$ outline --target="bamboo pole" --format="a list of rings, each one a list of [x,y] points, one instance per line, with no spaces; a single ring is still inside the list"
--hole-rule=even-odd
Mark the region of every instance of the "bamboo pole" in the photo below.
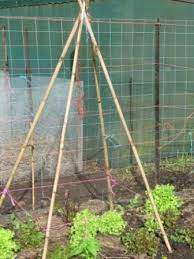
[[[33,120],[33,111],[34,113],[33,104],[33,98],[31,80],[31,73],[30,54],[29,41],[29,37],[27,28],[25,28],[24,31],[24,47],[25,53],[26,69],[26,75],[28,91],[29,109],[29,115],[30,121],[29,126],[30,128]],[[32,190],[32,210],[35,210],[35,166],[34,149],[34,145],[33,136],[32,134],[31,141],[31,164],[31,172]]]
[[[65,57],[73,38],[76,32],[78,25],[79,21],[78,17],[75,22],[71,32],[64,47],[61,55],[55,69],[46,91],[38,109],[35,116],[27,135],[23,145],[18,156],[11,173],[5,187],[7,189],[9,189],[16,172],[17,169],[22,159],[27,146],[33,134],[35,128],[39,120],[45,106],[48,98],[55,84],[56,79],[61,68]],[[5,198],[6,194],[3,192],[0,199],[0,207],[1,207]]]
[[[109,161],[108,148],[106,140],[106,133],[104,120],[103,113],[101,96],[99,83],[99,79],[98,77],[96,61],[95,56],[95,51],[92,45],[92,61],[93,65],[94,77],[95,81],[97,98],[99,114],[101,129],[102,140],[103,146],[104,155],[105,165],[105,171],[107,180],[108,192],[108,196],[110,207],[110,209],[113,209],[113,192],[111,182],[110,164]]]
[[[99,48],[92,29],[86,13],[84,15],[84,19],[86,27],[90,36],[94,48],[98,57],[107,82],[114,102],[119,116],[126,134],[129,142],[129,145],[131,145],[134,155],[144,182],[145,186],[147,190],[148,196],[150,200],[156,219],[157,220],[164,239],[166,245],[170,253],[172,252],[172,249],[165,231],[155,202],[148,181],[143,167],[139,156],[135,145],[132,138],[129,130],[124,116],[120,105],[116,94],[106,66],[103,57]],[[82,1],[78,0],[78,2],[81,8],[82,8]]]
[[[61,134],[59,151],[58,156],[57,164],[56,168],[55,177],[52,194],[47,224],[45,240],[43,252],[42,259],[46,259],[48,248],[48,243],[49,241],[51,224],[54,206],[58,184],[59,179],[60,175],[62,159],[64,148],[64,143],[69,115],[71,102],[72,98],[76,72],[78,57],[80,45],[80,41],[82,32],[83,22],[83,15],[85,11],[85,4],[83,4],[82,13],[80,19],[79,29],[77,34],[77,38],[75,52],[72,71],[70,83],[69,87],[69,91],[68,95],[66,108],[65,112],[63,125]]]

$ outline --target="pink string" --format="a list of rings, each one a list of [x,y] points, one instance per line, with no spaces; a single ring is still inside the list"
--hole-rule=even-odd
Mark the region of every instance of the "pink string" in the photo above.
[[[115,180],[117,179],[111,176],[111,181],[112,193],[114,197],[116,194],[113,190],[118,184],[117,180]]]
[[[13,207],[17,206],[16,205],[15,201],[9,190],[6,188],[5,187],[2,193],[5,197],[7,195],[9,198]]]
[[[116,187],[118,184],[117,180],[115,180],[117,179],[112,177],[111,181],[112,183],[112,188]]]
[[[42,228],[43,233],[44,232],[47,232],[48,230],[61,230],[61,229],[66,227],[71,226],[71,223],[63,223],[65,224],[61,225],[50,227],[50,229],[46,228],[48,227]]]
[[[13,189],[10,193],[9,189],[5,188],[4,188],[3,192],[0,193],[3,194],[5,196],[7,195],[9,198],[13,207],[15,207],[17,203],[16,201],[11,194],[11,192],[13,192],[27,190],[32,189],[30,188],[26,188],[14,190]],[[62,185],[71,184],[73,185],[78,183],[91,182],[92,182],[104,180],[107,178],[99,178],[97,179],[93,179],[82,181],[72,182],[61,184]],[[116,195],[114,191],[113,190],[118,184],[117,179],[111,176],[110,175],[111,181],[112,193],[114,196]],[[71,225],[72,224],[67,222],[60,226],[55,226],[50,228],[50,230],[59,230],[63,228]],[[43,232],[47,232],[48,230],[48,228],[46,226],[45,228],[41,228]],[[45,188],[49,187],[47,186],[42,186]],[[50,185],[51,187],[53,186],[51,185]],[[43,188],[42,187],[38,187],[41,188]],[[37,186],[36,188],[38,188]]]
[[[69,182],[58,184],[59,187],[62,187],[68,185],[66,186],[70,185],[74,185],[86,183],[90,183],[104,181],[107,179],[103,177],[103,178],[90,179],[81,181],[75,181]],[[27,191],[32,189],[32,187],[27,187],[29,188],[23,188],[12,190],[11,191],[12,193],[15,192]],[[35,189],[45,189],[50,187],[51,188],[54,186],[52,185],[45,185],[41,186],[36,186]]]
[[[62,187],[68,185],[74,185],[86,183],[90,183],[102,181],[106,180],[106,178],[98,178],[94,179],[84,180],[82,181],[68,182],[60,184],[57,186]],[[111,181],[111,186],[113,190],[118,184],[117,179],[111,176],[110,177]],[[1,193],[4,193],[5,196],[7,194],[11,201],[13,201],[15,205],[15,203],[13,197],[11,196],[10,191],[5,188],[3,192]],[[33,189],[30,187],[26,188],[24,188],[16,189],[11,191],[12,193],[15,192],[27,191]],[[43,186],[36,186],[35,189],[43,189],[51,187],[53,187],[53,185],[45,185]],[[114,191],[113,193],[112,191],[113,195],[115,195]]]

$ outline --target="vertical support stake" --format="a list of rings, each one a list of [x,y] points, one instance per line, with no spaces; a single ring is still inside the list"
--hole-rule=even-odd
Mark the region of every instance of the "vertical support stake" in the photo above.
[[[3,61],[4,79],[5,86],[7,90],[7,98],[8,106],[11,122],[10,121],[11,135],[10,133],[11,138],[9,139],[12,139],[13,135],[13,130],[12,109],[13,111],[12,104],[11,87],[10,79],[9,75],[8,58],[8,52],[7,39],[7,35],[6,28],[4,25],[2,28],[2,43]]]
[[[130,76],[129,83],[129,94],[130,98],[129,102],[130,100],[129,106],[131,107],[129,107],[130,109],[129,113],[130,129],[131,135],[134,136],[132,135],[133,131],[133,110],[132,112],[133,106],[133,82],[131,77]],[[132,167],[133,163],[133,152],[131,146],[130,147],[130,164]]]
[[[28,31],[26,27],[24,30],[24,41],[25,59],[26,67],[25,71],[27,83],[28,90],[27,88],[28,95],[29,111],[29,120],[30,118],[29,128],[30,128],[32,123],[33,117],[33,98],[31,80],[31,74],[30,57],[29,38]],[[34,150],[34,145],[33,136],[32,134],[31,141],[31,172],[32,190],[32,209],[35,210],[35,169]]]
[[[160,21],[158,17],[157,22],[155,25],[155,182],[157,183],[159,179],[160,173],[160,25]]]
[[[109,161],[108,147],[106,139],[106,132],[104,119],[103,115],[102,100],[101,96],[100,87],[97,69],[96,59],[96,55],[95,50],[93,47],[93,45],[91,41],[92,57],[92,63],[94,75],[96,90],[97,99],[98,103],[98,108],[100,123],[102,139],[103,148],[104,154],[105,168],[105,172],[107,180],[108,197],[110,208],[111,209],[113,209],[113,192],[111,182],[110,164]]]

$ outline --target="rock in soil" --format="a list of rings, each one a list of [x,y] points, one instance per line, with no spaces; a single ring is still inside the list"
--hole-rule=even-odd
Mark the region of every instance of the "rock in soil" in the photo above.
[[[190,229],[194,231],[194,189],[185,189],[178,193],[178,195],[182,198],[183,202],[182,214],[181,221],[179,223],[181,227],[185,227]]]
[[[70,226],[66,224],[65,224],[61,218],[55,215],[53,215],[52,220],[51,230],[50,235],[50,239],[54,241],[56,241],[56,239],[67,239],[68,234],[69,236]],[[47,230],[46,229],[48,217],[48,208],[46,209],[38,209],[35,211],[30,211],[30,214],[34,220],[43,231]],[[9,214],[7,215],[0,215],[0,225],[4,226],[5,227],[9,224],[11,219],[11,215]],[[24,211],[20,211],[15,213],[18,218],[23,221],[25,221],[27,217],[26,213]]]
[[[147,257],[146,255],[142,255],[138,256],[129,255],[125,252],[125,248],[122,244],[119,237],[111,236],[100,236],[98,239],[102,245],[102,258],[106,258],[123,259],[147,259]]]
[[[70,230],[70,229],[69,225],[65,224],[61,218],[54,215],[52,217],[52,222],[50,234],[50,240],[56,241],[58,239],[66,239],[68,237]],[[36,219],[37,224],[42,228],[40,229],[46,229],[47,223],[47,217],[43,216]]]
[[[103,247],[106,248],[118,251],[120,251],[124,252],[125,250],[124,246],[122,245],[119,237],[113,236],[101,236],[98,238]]]
[[[16,258],[17,259],[37,259],[37,258],[40,253],[40,249],[31,249],[29,250],[24,250],[19,253]]]
[[[106,211],[107,209],[107,205],[104,201],[96,199],[92,200],[90,200],[82,203],[80,206],[79,210],[82,211],[80,210],[88,209],[92,212],[96,214],[100,214]]]

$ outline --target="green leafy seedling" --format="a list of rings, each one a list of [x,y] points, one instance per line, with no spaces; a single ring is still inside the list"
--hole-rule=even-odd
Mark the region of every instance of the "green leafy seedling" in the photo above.
[[[16,243],[14,239],[14,232],[13,232],[10,230],[6,229],[2,227],[0,227],[0,259],[11,259],[15,258],[16,254],[16,253],[19,249],[19,247]]]
[[[88,210],[86,209],[81,212],[77,213],[77,214],[73,221],[73,225],[71,229],[71,235],[70,244],[71,256],[78,256],[78,255],[82,258],[89,259],[96,258],[97,255],[101,248],[99,242],[96,238],[97,233],[98,229],[98,217],[93,214]]]
[[[118,236],[121,235],[121,234],[126,226],[126,224],[122,217],[122,214],[116,211],[113,211],[112,210],[105,212],[99,219],[98,227],[98,231],[102,234],[114,235]]]
[[[78,256],[82,258],[88,259],[92,259],[96,258],[101,249],[101,245],[97,239],[97,234],[100,233],[104,235],[117,235],[115,236],[121,235],[126,225],[122,217],[122,211],[109,211],[100,216],[95,215],[86,209],[76,214],[76,216],[73,221],[73,225],[71,229],[71,233],[70,246],[71,256]]]
[[[168,184],[166,185],[157,185],[153,191],[152,190],[153,197],[155,201],[164,226],[168,227],[172,227],[174,225],[181,214],[181,210],[182,202],[180,198],[176,195],[174,188],[174,186]],[[147,199],[145,205],[145,209],[144,209],[146,220],[145,225],[149,231],[155,232],[159,230],[159,226],[155,218],[154,212],[149,199]]]

